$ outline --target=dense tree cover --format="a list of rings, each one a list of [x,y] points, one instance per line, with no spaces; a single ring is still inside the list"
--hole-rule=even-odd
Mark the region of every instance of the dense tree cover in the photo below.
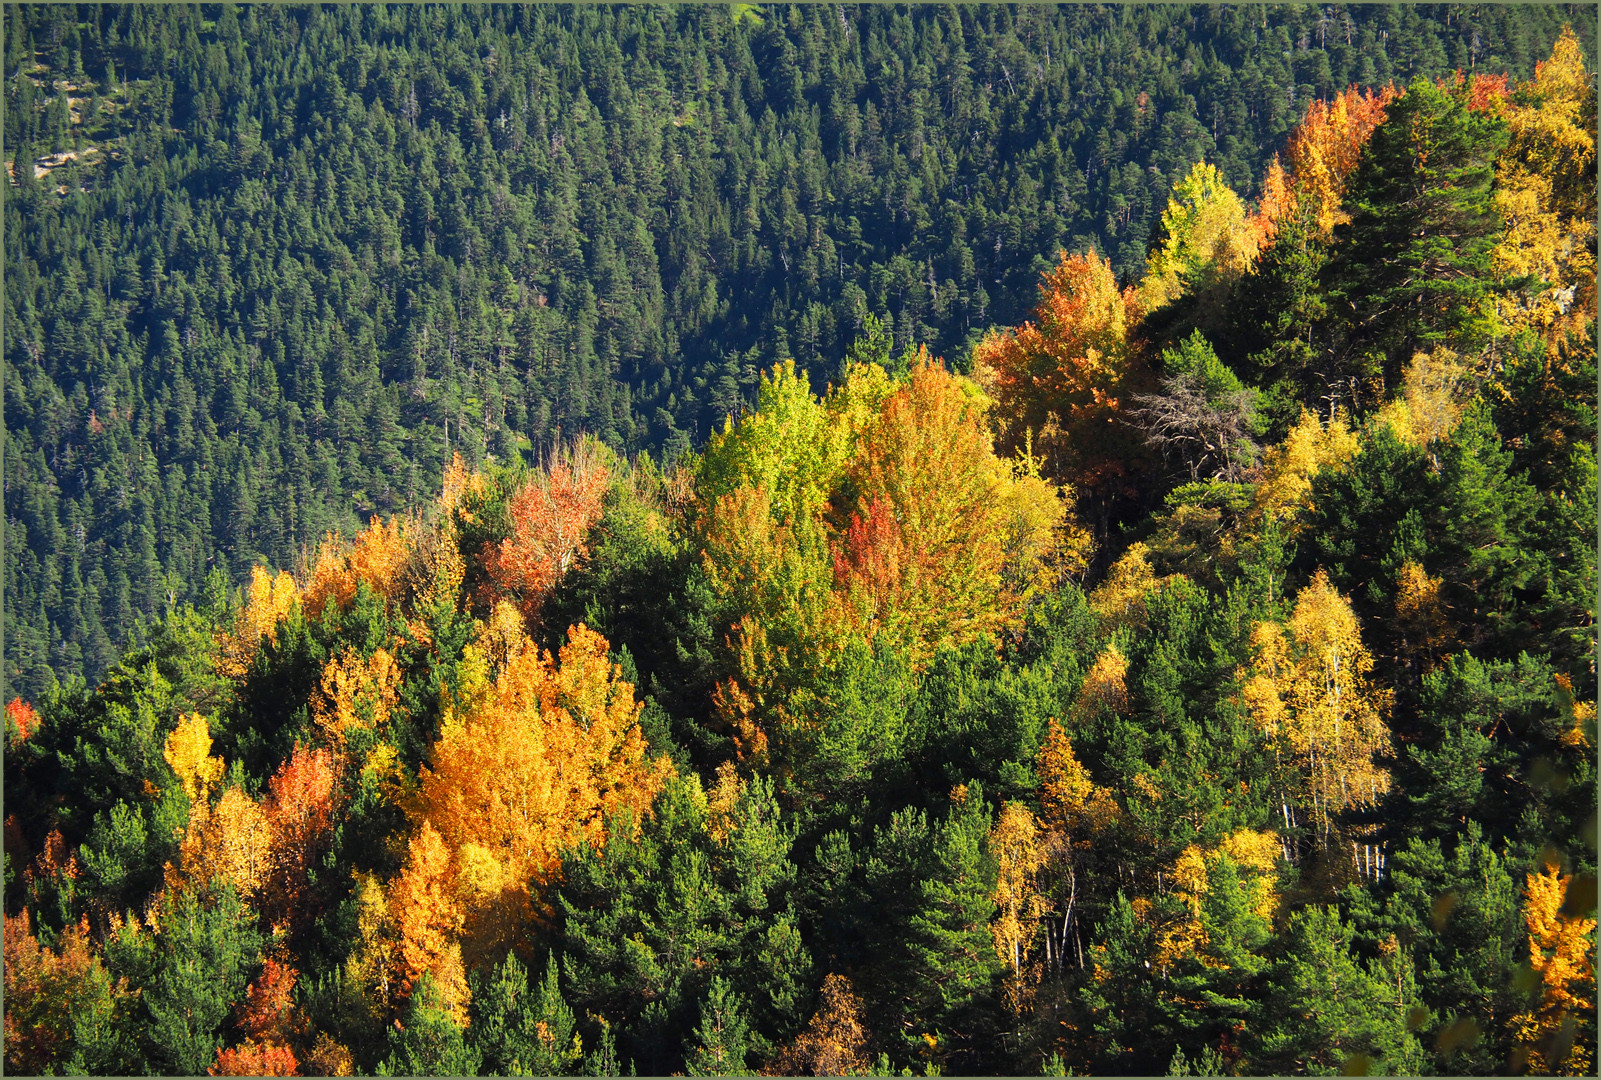
[[[237,587],[261,560],[286,568],[322,537],[423,501],[453,453],[506,460],[580,431],[669,461],[755,401],[760,373],[790,356],[819,391],[873,313],[898,355],[919,342],[961,366],[986,329],[1020,323],[1059,249],[1100,253],[1120,277],[1142,274],[1171,189],[1204,158],[1239,211],[1308,104],[1343,91],[1479,69],[1527,78],[1577,8],[1341,5],[1281,7],[510,7],[7,6],[5,142],[14,177],[6,198],[5,342],[6,511],[4,683],[31,700],[73,673],[97,682],[154,619],[206,597],[210,570]],[[1573,230],[1574,208],[1523,214],[1519,272],[1548,271],[1551,229]],[[1521,154],[1505,164],[1537,184],[1559,116],[1545,113],[1516,128]],[[1161,248],[1168,292],[1221,221],[1210,208],[1200,231]]]
[[[667,464],[586,437],[474,465],[455,452],[426,499],[318,540],[289,573],[257,565],[239,589],[214,576],[200,605],[176,601],[93,690],[76,679],[6,707],[5,1050],[8,1069],[237,1074],[1018,1074],[1589,1074],[1595,1065],[1595,321],[1571,306],[1595,295],[1594,234],[1595,84],[1576,36],[1565,32],[1528,76],[1445,75],[1314,100],[1251,196],[1208,161],[1174,178],[1158,230],[1125,282],[1100,251],[1062,252],[1026,321],[986,333],[954,364],[869,310],[820,388],[788,359],[761,372],[752,403]],[[1361,252],[1384,252],[1385,272],[1359,273]]]

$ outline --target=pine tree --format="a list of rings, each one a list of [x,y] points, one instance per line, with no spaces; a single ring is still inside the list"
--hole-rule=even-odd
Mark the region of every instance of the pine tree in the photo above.
[[[1494,325],[1489,303],[1496,279],[1491,259],[1500,225],[1492,190],[1495,158],[1507,141],[1506,125],[1486,115],[1469,112],[1464,104],[1425,79],[1415,79],[1387,111],[1385,122],[1375,130],[1348,187],[1349,225],[1335,229],[1336,253],[1326,270],[1330,304],[1342,335],[1336,353],[1344,359],[1339,373],[1349,380],[1346,399],[1357,409],[1375,403],[1382,388],[1399,384],[1401,368],[1416,353],[1440,342],[1466,351],[1487,341]]]

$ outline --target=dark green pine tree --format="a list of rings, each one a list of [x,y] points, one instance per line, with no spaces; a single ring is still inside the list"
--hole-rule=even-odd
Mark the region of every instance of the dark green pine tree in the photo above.
[[[1242,373],[1265,389],[1257,405],[1267,425],[1267,439],[1277,442],[1296,421],[1303,403],[1328,402],[1333,381],[1326,339],[1328,303],[1320,279],[1329,258],[1329,247],[1317,234],[1308,211],[1280,220],[1278,234],[1252,273],[1238,280],[1228,308],[1234,316],[1227,330],[1234,353],[1248,357]]]
[[[407,999],[402,1015],[388,1033],[390,1053],[375,1072],[381,1076],[477,1076],[481,1060],[478,1052],[467,1040],[463,1030],[442,1001],[431,977],[425,974]]]
[[[106,942],[106,964],[113,977],[126,976],[141,992],[132,1014],[123,1018],[144,1057],[144,1072],[174,1075],[202,1076],[215,1062],[224,1024],[235,1002],[242,1000],[262,942],[253,914],[230,885],[218,884],[174,894],[168,908],[160,912],[157,930],[147,931],[131,920]]]
[[[1494,317],[1486,302],[1498,283],[1490,258],[1501,227],[1492,192],[1495,158],[1508,139],[1504,122],[1467,109],[1459,98],[1419,76],[1389,109],[1386,121],[1376,129],[1350,182],[1346,202],[1352,221],[1336,228],[1334,254],[1324,274],[1341,375],[1351,380],[1348,400],[1360,407],[1377,404],[1382,387],[1395,385],[1412,354],[1438,343],[1469,350],[1489,338]]]
[[[1491,1074],[1505,1070],[1511,1049],[1509,1018],[1528,1005],[1526,978],[1520,991],[1518,969],[1527,952],[1527,934],[1520,909],[1523,876],[1517,864],[1492,850],[1477,823],[1470,822],[1465,830],[1448,841],[1414,839],[1390,857],[1385,898],[1357,888],[1349,891],[1350,909],[1361,940],[1374,950],[1393,940],[1414,955],[1420,1012],[1413,1015],[1418,1034],[1434,1047],[1437,1057],[1420,1071],[1440,1075]]]
[[[1207,890],[1203,899],[1200,922],[1206,937],[1201,949],[1175,964],[1167,997],[1168,1011],[1182,1043],[1195,1047],[1198,1055],[1237,1042],[1241,1033],[1259,1028],[1261,1018],[1260,978],[1268,966],[1264,951],[1272,935],[1271,921],[1254,909],[1240,869],[1225,853],[1207,860]]]
[[[1153,931],[1136,914],[1125,894],[1119,889],[1094,932],[1097,943],[1088,952],[1093,974],[1080,991],[1080,1003],[1088,1015],[1089,1047],[1094,1056],[1096,1072],[1133,1075],[1153,1075],[1167,1064],[1164,1058],[1168,1041],[1162,1037],[1165,1028],[1149,963],[1154,948]]]
[[[1308,907],[1291,916],[1284,937],[1284,952],[1271,969],[1261,1029],[1252,1033],[1258,1041],[1258,1051],[1250,1057],[1250,1071],[1262,1074],[1290,1074],[1419,1075],[1428,1063],[1421,1045],[1409,1027],[1408,1013],[1417,1003],[1411,958],[1394,942],[1387,943],[1380,960],[1361,964],[1351,951],[1354,930],[1333,907]]]
[[[700,1009],[700,1023],[688,1042],[689,1048],[686,1059],[687,1076],[728,1076],[749,1075],[745,1057],[750,1048],[751,1033],[738,995],[723,977],[714,977]]]
[[[991,822],[977,783],[956,794],[944,819],[931,822],[923,811],[908,808],[898,813],[876,834],[874,849],[865,866],[866,894],[877,909],[868,929],[866,964],[860,983],[871,1007],[882,1016],[881,1030],[900,1034],[900,1045],[888,1044],[898,1060],[916,1059],[969,1072],[985,1072],[993,1033],[988,1027],[990,996],[1000,966],[989,931],[997,866],[985,843]]]
[[[529,984],[529,973],[512,953],[476,986],[471,1005],[473,1018],[469,1031],[469,1040],[480,1057],[481,1070],[488,1075],[566,1075],[573,1071],[581,1059],[581,1043],[576,1037],[576,1018],[560,992],[557,958],[553,952],[547,959],[546,974],[536,989]]]

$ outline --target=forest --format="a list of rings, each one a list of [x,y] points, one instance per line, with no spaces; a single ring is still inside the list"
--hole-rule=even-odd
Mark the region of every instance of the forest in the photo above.
[[[1022,323],[1060,250],[1101,252],[1121,278],[1140,274],[1172,186],[1205,159],[1243,199],[1257,199],[1267,166],[1309,104],[1345,90],[1483,70],[1529,79],[1567,21],[1593,41],[1594,5],[1069,6],[518,6],[4,5],[4,146],[15,177],[4,198],[5,625],[0,690],[32,701],[75,674],[94,685],[171,610],[247,581],[255,564],[289,567],[332,529],[344,534],[430,499],[452,457],[538,460],[558,440],[591,433],[624,455],[646,449],[665,465],[755,402],[761,373],[791,357],[821,393],[871,312],[900,352],[922,343],[960,369],[986,329]]]
[[[203,1075],[1594,1075],[1596,1064],[1596,102],[1594,9],[1462,7],[1192,8],[141,8],[6,8],[7,146],[22,146],[6,202],[6,638],[4,1064],[9,1073]]]

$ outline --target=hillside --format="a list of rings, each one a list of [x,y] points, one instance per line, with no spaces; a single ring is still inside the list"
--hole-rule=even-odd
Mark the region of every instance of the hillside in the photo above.
[[[458,447],[419,497],[230,586],[219,571],[197,605],[176,599],[93,688],[75,679],[5,707],[5,1068],[16,1073],[283,1075],[1593,1075],[1596,1061],[1596,95],[1593,62],[1564,30],[1526,77],[1476,70],[1312,98],[1243,198],[1224,168],[1201,160],[1170,179],[1149,244],[1130,270],[1098,247],[1062,251],[1039,271],[1028,307],[951,358],[867,311],[826,378],[788,357],[761,369],[750,401],[693,447],[655,455],[584,433],[477,463]],[[774,11],[741,7],[724,29],[770,34]]]
[[[259,562],[288,567],[331,528],[344,532],[427,499],[454,452],[472,463],[544,454],[558,437],[592,433],[619,451],[673,460],[754,401],[759,373],[792,356],[821,391],[871,311],[888,329],[896,352],[921,342],[960,367],[985,329],[1022,321],[1059,250],[1104,252],[1121,278],[1139,274],[1172,186],[1204,158],[1248,201],[1308,103],[1345,89],[1476,70],[1528,78],[1566,20],[1594,29],[1590,8],[1507,6],[796,8],[22,6],[6,8],[6,147],[34,164],[7,193],[5,298],[6,542],[4,683],[36,698],[59,676],[97,681],[155,618],[207,595],[210,573],[236,588]]]

